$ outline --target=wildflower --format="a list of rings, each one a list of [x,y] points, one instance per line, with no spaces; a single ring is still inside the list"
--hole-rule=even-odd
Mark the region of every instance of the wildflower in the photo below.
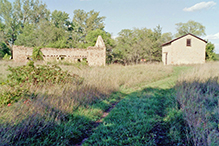
[[[11,106],[11,104],[10,102],[7,106],[9,106],[7,107]]]

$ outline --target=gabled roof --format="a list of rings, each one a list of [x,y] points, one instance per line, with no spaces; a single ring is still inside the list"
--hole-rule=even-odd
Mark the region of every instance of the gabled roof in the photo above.
[[[190,35],[200,40],[205,42],[206,44],[207,42],[207,41],[200,38],[190,33],[187,34],[172,40],[166,43],[162,44],[162,46],[165,46],[170,44],[175,41],[188,35]]]

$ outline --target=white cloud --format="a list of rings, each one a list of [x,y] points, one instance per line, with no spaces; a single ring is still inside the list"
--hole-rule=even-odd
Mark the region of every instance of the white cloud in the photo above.
[[[204,9],[208,9],[214,6],[215,5],[217,4],[213,1],[208,1],[210,2],[201,2],[196,4],[191,7],[187,8],[187,7],[182,10],[185,11],[191,12],[200,10]]]
[[[212,35],[208,35],[204,38],[206,39],[213,40],[219,39],[219,31],[218,33]]]

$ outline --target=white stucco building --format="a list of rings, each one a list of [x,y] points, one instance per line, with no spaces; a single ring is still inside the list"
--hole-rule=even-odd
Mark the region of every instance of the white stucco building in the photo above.
[[[189,34],[184,35],[168,42],[162,45],[162,60],[165,65],[170,65],[189,64],[200,64],[205,63],[205,55],[206,43],[208,42],[194,35],[189,33]]]

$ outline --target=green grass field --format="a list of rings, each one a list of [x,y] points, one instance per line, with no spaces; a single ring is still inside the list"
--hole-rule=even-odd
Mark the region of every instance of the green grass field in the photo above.
[[[61,65],[62,69],[78,75],[84,78],[83,83],[79,85],[63,84],[36,86],[32,86],[28,91],[28,95],[21,96],[18,101],[11,103],[9,107],[7,104],[2,106],[0,112],[0,145],[25,145],[29,144],[34,145],[200,145],[217,145],[217,123],[217,116],[218,105],[217,101],[218,97],[216,91],[210,88],[217,89],[218,87],[214,80],[207,80],[212,77],[217,77],[219,72],[217,63],[209,63],[204,65],[176,66],[164,66],[161,64],[153,64],[129,66],[122,66],[114,65],[103,67],[89,67],[83,66]],[[206,125],[200,135],[196,134],[200,127],[193,121],[189,120],[186,108],[193,110],[197,108],[185,103],[181,99],[188,98],[186,93],[191,91],[183,86],[189,86],[197,82],[190,94],[196,96],[192,91],[196,92],[196,87],[201,86],[197,92],[207,89],[211,91],[204,94],[203,99],[213,94],[217,97],[211,99],[209,104],[203,103],[210,112],[211,116],[206,117],[202,112],[199,117],[204,125]],[[9,73],[3,70],[5,74],[1,76],[3,84],[7,80],[4,76]],[[5,85],[0,85],[1,91],[6,91]],[[199,113],[193,116],[194,120]],[[8,63],[2,62],[2,66]],[[17,66],[10,62],[11,66]],[[202,108],[204,113],[206,108]],[[200,82],[195,81],[199,78]],[[214,86],[211,87],[211,81]],[[208,82],[207,85],[202,83]],[[209,143],[208,139],[212,140]],[[201,138],[196,137],[201,136]]]
[[[192,68],[191,66],[184,66],[182,67],[173,67],[174,72],[170,76],[163,79],[159,80],[138,88],[138,90],[133,91],[133,89],[129,89],[133,92],[129,93],[131,92],[126,89],[123,94],[128,93],[117,105],[103,121],[101,124],[85,142],[84,145],[147,145],[185,145],[190,143],[186,139],[186,134],[184,130],[185,124],[184,120],[182,118],[182,112],[178,108],[177,103],[174,96],[174,91],[173,86],[176,81],[178,76],[182,73]]]

